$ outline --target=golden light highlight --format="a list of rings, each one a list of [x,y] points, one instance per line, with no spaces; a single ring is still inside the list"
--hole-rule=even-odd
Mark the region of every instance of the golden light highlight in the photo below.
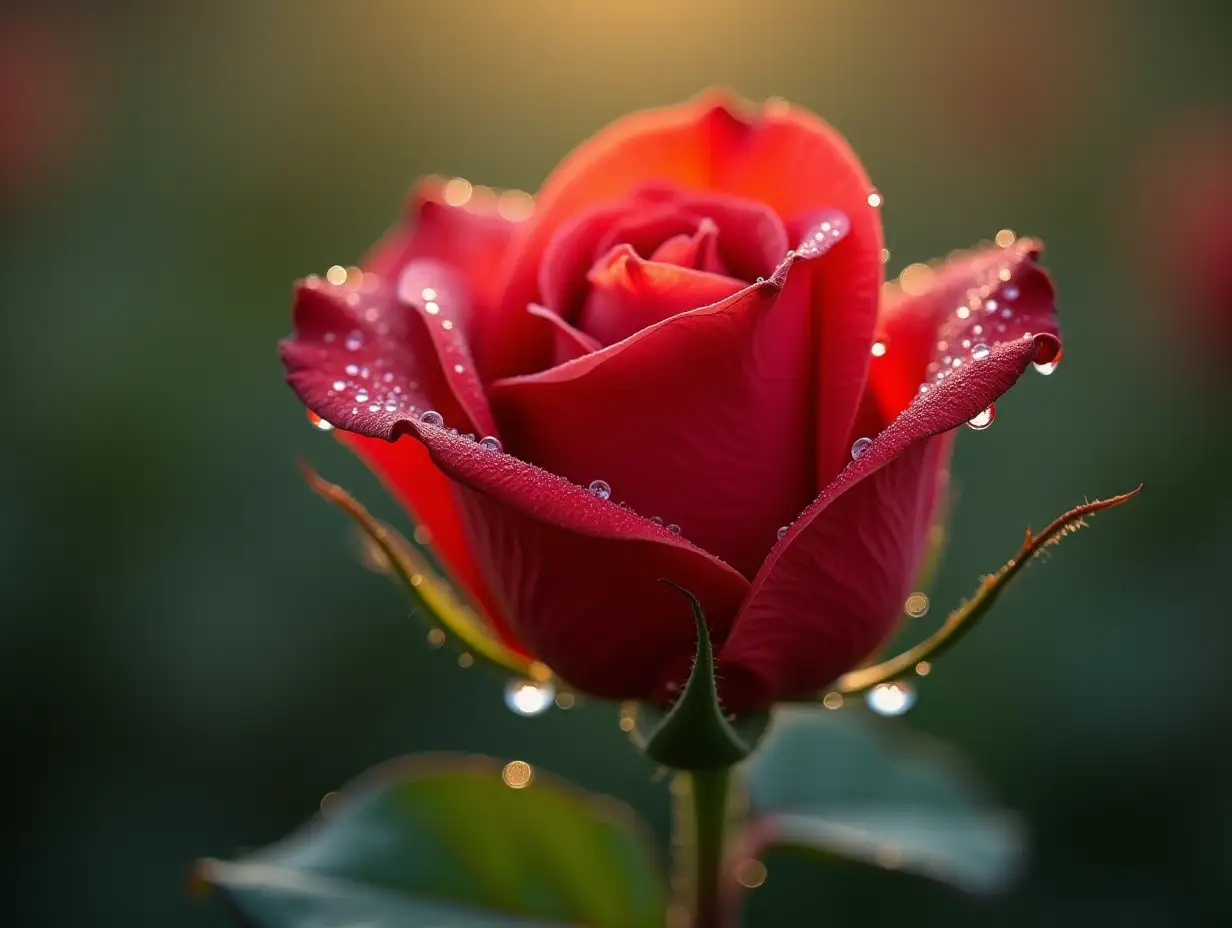
[[[754,889],[763,885],[767,877],[767,869],[762,862],[754,858],[746,858],[737,864],[734,871],[735,880],[745,888]]]
[[[533,768],[526,762],[519,760],[514,760],[505,765],[502,771],[502,779],[506,785],[513,789],[521,789],[530,785],[534,776]]]
[[[442,196],[447,205],[458,207],[463,206],[471,199],[473,192],[472,184],[464,178],[456,177],[448,181],[444,186]]]
[[[899,276],[898,283],[904,294],[911,296],[922,294],[928,290],[931,285],[934,274],[933,270],[928,265],[921,263],[913,263],[904,268]]]
[[[930,603],[928,596],[921,592],[913,592],[907,598],[904,605],[904,609],[907,614],[913,618],[919,618],[925,615],[929,611]]]
[[[334,265],[326,273],[326,278],[329,283],[335,286],[341,286],[345,284],[347,280],[347,270],[343,267],[339,265]]]
[[[999,247],[1008,248],[1016,243],[1017,237],[1014,231],[1010,229],[1002,229],[996,233],[995,242]]]

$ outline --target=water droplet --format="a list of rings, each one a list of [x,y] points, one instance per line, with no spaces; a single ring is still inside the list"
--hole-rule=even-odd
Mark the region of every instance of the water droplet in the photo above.
[[[362,347],[363,341],[362,333],[357,330],[348,334],[346,338],[345,345],[346,349],[350,351],[355,351]]]
[[[331,344],[335,342],[336,338],[336,333],[332,332],[324,332],[323,339],[327,344]]]
[[[912,708],[916,701],[916,693],[911,685],[903,681],[895,681],[876,685],[867,692],[866,701],[870,709],[880,715],[890,717],[902,715]]]
[[[1035,362],[1033,365],[1036,371],[1043,375],[1048,376],[1054,372],[1060,364],[1062,356],[1059,349],[1057,355],[1047,362]]]
[[[984,360],[990,355],[990,349],[988,345],[984,343],[978,343],[971,347],[971,356],[973,360]]]
[[[357,392],[355,396],[355,400],[359,403],[363,403],[367,402],[369,397],[367,392],[361,389]]]
[[[930,662],[926,661],[920,661],[915,666],[915,672],[920,676],[927,676],[931,671],[932,667]]]
[[[423,424],[428,426],[439,427],[443,426],[444,422],[443,416],[438,412],[434,410],[427,410],[419,415],[419,421]]]
[[[851,448],[851,455],[853,460],[857,460],[862,457],[873,444],[873,439],[866,437],[861,437],[854,442]]]
[[[885,355],[887,350],[886,342],[878,340],[873,343],[871,347],[871,354],[875,357],[881,357]]]
[[[454,373],[461,374],[466,370],[462,364],[455,364],[453,367]]]
[[[765,278],[761,276],[760,276],[758,277],[757,277],[755,282],[759,284],[764,282]]]
[[[335,380],[332,385],[333,392],[340,392],[345,389],[346,385],[345,381],[339,380]]]
[[[391,383],[394,378],[394,374],[391,372],[387,372],[382,377],[383,381],[387,383]]]
[[[437,299],[437,291],[430,287],[426,287],[421,290],[421,296],[424,301],[433,301]]]
[[[989,427],[993,422],[995,418],[995,404],[990,404],[987,408],[969,420],[968,419],[967,425],[974,430],[983,430]]]
[[[359,372],[359,367],[355,364],[348,364],[345,368],[345,373],[351,376],[356,376]]]
[[[1001,310],[1001,317],[1007,319],[1011,318],[1013,314],[1011,308],[1007,307]]]
[[[588,488],[591,494],[603,500],[608,500],[611,495],[611,488],[608,483],[600,479],[596,479],[591,481]]]
[[[323,419],[314,412],[308,409],[307,416],[309,421],[314,427],[322,431],[329,431],[333,429],[333,425]]]
[[[789,526],[784,525],[780,527],[777,531],[777,539],[782,540],[789,531]]]
[[[956,311],[956,316],[961,319],[967,319],[970,315],[971,310],[966,306],[960,306]]]
[[[658,525],[663,526],[664,524],[664,520],[661,516],[655,515],[651,517],[651,521]]]
[[[478,442],[479,446],[486,450],[498,452],[502,450],[502,444],[499,439],[493,436],[485,436]]]
[[[868,193],[867,201],[870,207],[879,208],[884,202],[883,197],[879,191],[874,188]]]
[[[681,535],[681,528],[678,524],[672,523],[667,525],[667,530],[672,533],[677,535]]]
[[[443,329],[447,331],[451,331],[454,327],[454,323],[450,320],[446,319],[447,320],[443,320],[441,324]]]
[[[369,412],[379,412],[381,408],[380,404],[373,404],[369,406]]]
[[[986,301],[985,306],[986,310],[991,312],[996,310],[999,306],[998,302],[994,299],[990,299]]]
[[[437,315],[440,311],[440,307],[438,303],[434,301],[428,301],[423,305],[426,312],[432,315]]]
[[[920,618],[927,614],[930,604],[928,596],[922,592],[913,592],[905,599],[904,610],[911,618]]]
[[[527,679],[516,679],[508,682],[505,688],[505,701],[508,708],[519,715],[534,716],[543,713],[552,705],[555,698],[555,686],[549,682],[538,682]]]
[[[1018,287],[1014,285],[1008,285],[1002,291],[1002,296],[1005,300],[1010,301],[1016,300],[1020,292]]]
[[[841,708],[844,703],[844,698],[841,693],[833,691],[826,694],[823,698],[822,702],[824,707],[828,709],[835,710]]]

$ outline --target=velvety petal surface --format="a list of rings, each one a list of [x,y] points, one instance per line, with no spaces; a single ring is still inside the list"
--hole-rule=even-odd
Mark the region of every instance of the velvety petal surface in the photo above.
[[[537,304],[530,304],[527,308],[527,312],[550,333],[552,344],[552,366],[558,365],[598,350],[603,346],[594,337],[573,327],[553,311]]]
[[[825,273],[828,248],[840,241],[847,226],[843,216],[835,214],[821,220],[821,240],[811,234],[770,278],[721,302],[677,315],[597,352],[540,373],[496,382],[488,392],[510,450],[582,486],[599,479],[610,484],[613,499],[625,502],[637,512],[679,525],[687,538],[752,577],[775,540],[777,528],[789,522],[816,494],[814,459],[816,397],[806,386],[813,382],[816,360],[810,335],[814,328],[809,297],[815,275]]]
[[[521,227],[506,257],[503,299],[475,350],[487,378],[539,370],[549,349],[540,332],[525,323],[525,305],[541,300],[538,290],[540,260],[558,230],[585,210],[620,197],[652,179],[693,190],[725,193],[765,203],[783,219],[801,216],[829,206],[843,212],[852,223],[851,257],[845,264],[848,280],[831,279],[827,285],[846,313],[871,337],[881,273],[879,217],[868,201],[870,184],[853,152],[838,134],[816,117],[780,103],[754,111],[729,102],[726,96],[711,94],[684,105],[640,113],[618,120],[575,150],[550,177],[537,198],[536,215]],[[828,403],[834,406],[821,445],[824,458],[835,457],[841,440],[829,437],[840,432],[845,440],[862,389],[864,357],[836,380],[842,389]]]
[[[869,447],[820,494],[766,559],[721,656],[729,683],[728,704],[735,708],[758,706],[820,688],[869,655],[891,630],[916,569],[937,494],[939,472],[949,453],[943,435],[986,409],[1017,380],[1030,363],[1054,362],[1061,353],[1050,282],[1034,262],[1037,246],[1026,242],[1020,250],[1002,255],[967,255],[937,273],[936,287],[919,296],[910,317],[926,314],[932,321],[932,358],[915,367],[928,382],[915,381],[914,398]],[[994,309],[954,306],[955,292],[979,291],[990,277],[1013,287],[1009,316],[999,302]],[[955,338],[959,345],[995,314],[994,340],[957,365],[943,354]],[[1010,261],[1009,281],[1002,279],[1002,260]],[[922,331],[911,344],[925,345]]]

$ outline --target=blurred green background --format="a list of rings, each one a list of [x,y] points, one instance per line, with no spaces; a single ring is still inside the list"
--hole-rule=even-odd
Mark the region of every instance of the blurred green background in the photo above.
[[[398,589],[362,569],[345,519],[308,492],[293,467],[299,454],[398,525],[400,518],[374,479],[334,441],[312,429],[281,377],[274,344],[287,331],[291,280],[355,260],[397,215],[407,185],[429,171],[533,191],[563,153],[615,116],[724,83],[755,99],[778,94],[816,109],[849,136],[883,194],[891,271],[1013,228],[1045,239],[1066,332],[1065,362],[1050,379],[1031,375],[1000,405],[993,428],[960,437],[955,468],[960,497],[928,624],[1015,551],[1022,535],[1080,500],[1147,484],[1141,499],[1104,516],[1023,577],[976,635],[937,666],[903,725],[953,741],[1036,833],[1031,872],[1008,896],[979,901],[905,876],[839,867],[817,875],[774,865],[754,901],[754,924],[795,924],[793,898],[822,924],[1069,925],[1203,925],[1228,917],[1232,857],[1228,595],[1232,350],[1210,321],[1230,312],[1163,257],[1203,235],[1187,222],[1227,180],[1227,160],[1158,194],[1161,164],[1187,163],[1187,126],[1228,125],[1232,8],[1225,0],[988,2],[456,0],[445,2],[0,3],[0,391],[9,419],[0,460],[0,689],[10,820],[4,830],[5,909],[22,925],[223,926],[220,908],[188,900],[185,875],[192,859],[270,842],[313,813],[322,795],[372,764],[400,753],[447,748],[520,758],[631,802],[665,838],[668,790],[617,731],[615,707],[591,704],[526,720],[505,710],[499,682],[428,648]]]

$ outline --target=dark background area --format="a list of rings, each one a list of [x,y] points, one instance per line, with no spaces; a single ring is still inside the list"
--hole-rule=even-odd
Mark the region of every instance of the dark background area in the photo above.
[[[1081,500],[1147,484],[1139,500],[1103,516],[1026,573],[981,629],[922,681],[919,705],[898,724],[953,742],[1035,833],[1031,871],[1007,896],[978,901],[910,877],[843,866],[807,875],[774,865],[756,899],[757,924],[792,924],[793,904],[820,913],[817,923],[1154,926],[1213,924],[1228,916],[1232,850],[1228,582],[1232,543],[1229,290],[1228,163],[1231,9],[1226,2],[972,2],[495,0],[451,3],[287,1],[0,6],[0,398],[7,413],[0,454],[0,716],[5,747],[4,908],[22,925],[222,926],[220,908],[188,899],[185,876],[192,860],[270,842],[313,813],[321,797],[370,765],[400,753],[444,749],[520,758],[632,803],[665,838],[668,789],[618,732],[615,707],[593,703],[524,720],[504,708],[499,681],[430,649],[398,590],[361,567],[345,520],[306,489],[293,467],[299,454],[396,524],[406,524],[373,478],[335,442],[310,428],[282,378],[273,346],[287,330],[292,279],[354,261],[397,215],[407,185],[427,172],[533,191],[560,156],[616,115],[725,83],[755,100],[778,94],[817,110],[850,138],[883,194],[891,272],[1011,228],[1042,237],[1059,290],[1066,357],[1053,377],[1026,376],[987,431],[959,438],[952,543],[932,593],[932,623],[1016,550],[1022,534]]]

